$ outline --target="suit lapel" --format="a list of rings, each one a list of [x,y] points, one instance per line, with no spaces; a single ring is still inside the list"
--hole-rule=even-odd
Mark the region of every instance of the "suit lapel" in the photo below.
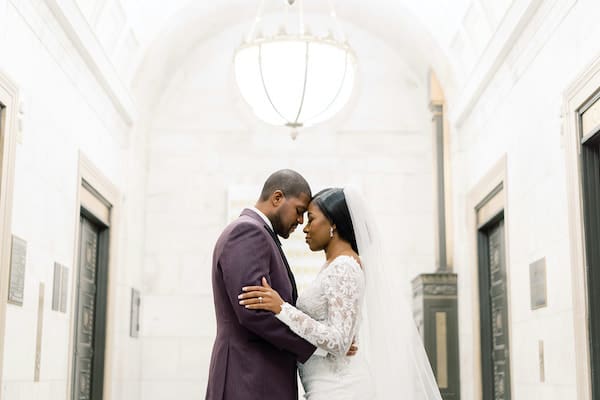
[[[271,236],[275,242],[277,246],[281,256],[287,272],[292,288],[292,300],[294,306],[298,296],[297,292],[297,288],[295,278],[292,272],[286,257],[282,249],[281,244],[277,235],[265,222],[256,212],[250,209],[244,209],[241,214],[249,217],[253,219],[262,223],[264,227]]]
[[[295,305],[297,298],[297,288],[294,275],[293,274],[290,267],[286,257],[282,249],[281,244],[276,233],[270,229],[267,225],[263,225],[268,231],[275,242],[278,248],[283,261],[286,268],[289,279],[292,286],[292,296],[293,304]]]

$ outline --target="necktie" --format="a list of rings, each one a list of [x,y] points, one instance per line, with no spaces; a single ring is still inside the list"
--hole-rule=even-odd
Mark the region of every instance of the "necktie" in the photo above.
[[[265,227],[272,237],[276,243],[286,268],[289,279],[292,286],[292,297],[293,305],[295,305],[297,298],[297,288],[294,276],[289,265],[281,246],[281,243],[276,233],[269,228],[266,224]]]

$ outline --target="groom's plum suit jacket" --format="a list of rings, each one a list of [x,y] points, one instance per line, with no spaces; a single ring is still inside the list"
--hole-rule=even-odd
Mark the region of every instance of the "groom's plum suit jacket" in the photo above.
[[[296,362],[304,362],[315,352],[315,347],[296,335],[270,312],[265,311],[249,310],[239,304],[238,296],[243,286],[260,285],[263,275],[272,287],[277,290],[284,301],[295,304],[293,278],[275,235],[258,214],[252,210],[246,208],[237,220],[226,227],[216,243],[213,256],[212,280],[217,326],[217,333],[212,353],[207,390],[206,400],[296,400],[298,395],[296,369]]]

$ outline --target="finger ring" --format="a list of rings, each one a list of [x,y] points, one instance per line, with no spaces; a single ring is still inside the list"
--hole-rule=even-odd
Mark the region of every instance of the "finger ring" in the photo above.
[[[258,297],[259,304],[260,303],[264,302],[263,301],[263,297]]]

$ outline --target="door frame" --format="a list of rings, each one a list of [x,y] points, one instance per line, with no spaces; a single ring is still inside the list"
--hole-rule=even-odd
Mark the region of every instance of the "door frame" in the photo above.
[[[103,399],[108,400],[112,399],[112,360],[116,351],[114,343],[115,327],[117,284],[116,275],[117,271],[119,226],[120,218],[120,209],[119,192],[109,180],[80,150],[78,164],[77,189],[77,198],[74,219],[76,223],[74,227],[73,272],[71,279],[70,318],[67,381],[66,395],[68,400],[72,399],[74,345],[76,328],[76,307],[77,295],[76,291],[78,274],[80,217],[83,211],[88,218],[90,216],[111,229],[108,235],[108,258],[106,267],[108,276],[107,284],[104,367]]]
[[[562,143],[565,151],[566,177],[570,250],[570,260],[572,280],[573,320],[575,340],[575,357],[577,398],[581,400],[592,400],[592,381],[589,326],[588,319],[588,299],[587,268],[584,226],[583,190],[580,158],[581,154],[581,140],[579,110],[600,89],[600,55],[566,88],[563,96],[562,119]]]
[[[467,319],[469,314],[471,319],[465,320],[465,327],[471,322],[471,332],[464,333],[472,343],[472,357],[471,362],[473,366],[472,375],[463,377],[464,382],[473,381],[472,390],[473,398],[477,400],[483,400],[482,369],[481,327],[479,298],[480,294],[479,283],[479,257],[478,248],[480,229],[502,213],[504,218],[506,285],[507,317],[509,324],[507,331],[509,345],[514,342],[512,335],[512,328],[510,323],[512,319],[511,304],[511,284],[509,233],[509,217],[507,175],[507,157],[503,154],[472,188],[467,195],[466,210],[468,246],[467,268],[470,272],[464,275],[463,281],[466,291],[470,291],[470,297],[465,297],[465,301],[470,302],[471,309],[467,312],[460,311]],[[514,357],[510,356],[509,371],[514,371]],[[510,392],[514,393],[514,379],[510,380]],[[461,375],[465,369],[461,369]]]
[[[6,313],[10,264],[10,252],[11,246],[13,198],[16,150],[18,127],[19,92],[17,85],[0,70],[0,103],[5,111],[0,114],[0,136],[0,157],[0,284],[0,382],[3,381],[3,368]]]

